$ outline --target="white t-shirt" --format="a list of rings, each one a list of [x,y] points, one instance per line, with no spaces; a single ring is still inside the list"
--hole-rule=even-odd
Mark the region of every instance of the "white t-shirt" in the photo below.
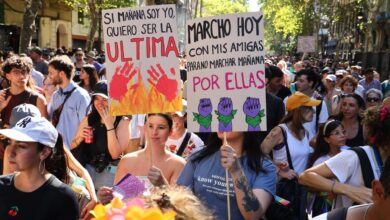
[[[279,125],[281,126],[285,129],[287,137],[287,141],[292,162],[294,170],[300,175],[303,171],[307,169],[308,162],[309,156],[313,151],[312,147],[309,146],[309,140],[307,136],[305,134],[305,137],[301,140],[297,139],[291,132],[286,125],[287,124],[283,124]],[[274,160],[276,160],[288,162],[286,149],[287,148],[283,147],[279,149],[273,149],[273,156]]]
[[[141,138],[141,134],[142,134],[141,130],[144,125],[145,121],[145,114],[135,114],[137,115],[132,115],[132,118],[130,122],[130,128],[131,134],[130,139],[132,139]]]
[[[323,213],[325,214],[322,214],[313,218],[312,220],[328,220],[327,215],[328,217],[328,213]],[[372,205],[372,203],[368,204],[365,204],[353,206],[348,208],[348,212],[352,209],[364,207]]]
[[[313,107],[314,112],[313,115],[313,120],[310,122],[304,123],[303,125],[305,129],[309,132],[309,140],[311,140],[315,135],[317,131],[316,126],[316,113],[317,115],[316,108],[318,107],[314,106]],[[321,111],[319,117],[318,124],[325,123],[327,120],[329,116],[327,107],[325,102],[324,99],[321,103]],[[284,101],[285,106],[288,98],[287,96],[284,100]],[[311,99],[316,100],[318,100],[314,97],[311,97]],[[288,113],[286,110],[286,114]]]
[[[326,161],[331,158],[331,156],[327,154],[318,158],[317,159],[313,164],[313,167],[318,165]],[[341,146],[340,149],[341,151],[348,150],[349,148],[348,146],[344,145],[345,146]]]
[[[191,154],[198,151],[203,148],[204,144],[204,142],[195,134],[191,132],[191,135],[187,145],[181,156],[181,157],[186,158]],[[186,131],[180,138],[176,140],[169,138],[168,139],[166,142],[166,146],[168,150],[175,154],[176,154],[180,147],[184,139],[187,132],[187,129]]]
[[[336,155],[325,162],[325,163],[335,176],[336,176],[340,183],[348,184],[354,186],[364,186],[364,182],[362,174],[361,169],[359,158],[357,154],[351,150],[345,150]],[[373,150],[370,146],[363,146],[362,148],[364,149],[370,161],[374,174],[374,178],[377,180],[380,176],[380,169],[377,165],[376,159]],[[333,208],[348,207],[352,205],[353,201],[347,197],[342,195],[336,195],[336,196],[333,202]]]

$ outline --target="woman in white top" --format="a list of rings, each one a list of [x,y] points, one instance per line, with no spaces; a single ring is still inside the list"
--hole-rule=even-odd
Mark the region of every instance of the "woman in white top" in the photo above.
[[[261,146],[262,150],[268,155],[273,150],[273,158],[279,168],[278,175],[284,178],[291,179],[295,178],[307,168],[309,156],[313,149],[309,145],[308,133],[303,126],[304,123],[309,122],[313,120],[313,106],[319,105],[322,101],[312,99],[300,92],[296,92],[287,99],[286,106],[288,113],[282,120],[280,125],[272,129],[263,142]],[[290,169],[288,165],[286,149],[283,142],[284,141],[282,129],[284,129],[294,170]]]
[[[343,126],[340,121],[336,120],[329,120],[324,124],[319,126],[319,130],[316,136],[316,139],[314,153],[310,156],[309,163],[309,167],[313,167],[325,161],[338,154],[342,150],[349,148],[345,146],[346,138],[346,132]],[[333,197],[332,195],[326,192],[315,192],[313,193],[309,193],[310,197],[309,201],[308,212],[312,212],[312,217],[314,217],[330,210],[332,205]]]
[[[299,178],[299,182],[313,189],[321,191],[332,192],[338,196],[335,198],[333,208],[348,207],[355,203],[363,203],[372,202],[372,190],[364,186],[364,181],[359,158],[355,152],[349,150],[340,152],[340,153],[321,164],[305,171]],[[364,136],[366,140],[370,145],[361,147],[369,158],[375,179],[378,179],[382,170],[383,164],[390,154],[390,116],[389,109],[385,107],[370,108],[364,113],[363,126]]]
[[[282,120],[280,125],[274,128],[266,137],[261,146],[262,150],[268,155],[272,149],[274,162],[279,168],[278,174],[283,182],[287,180],[286,179],[294,181],[307,167],[309,156],[312,151],[312,149],[309,144],[309,136],[308,131],[304,128],[303,124],[313,120],[314,106],[320,105],[321,101],[312,99],[301,92],[297,92],[287,98],[286,107],[288,113]],[[299,204],[293,204],[294,217],[298,219],[307,219],[307,215],[305,211],[306,189],[303,187],[299,186],[299,198],[294,198],[299,200]],[[289,164],[288,155],[288,151],[290,155],[292,164]],[[286,199],[291,200],[291,197]]]
[[[374,220],[389,219],[390,213],[390,161],[387,161],[384,167],[381,175],[379,181],[375,179],[372,183],[372,191],[373,203],[355,206],[339,209],[337,209],[314,218],[314,220],[325,220],[329,219],[350,220]]]
[[[339,153],[343,149],[349,149],[345,146],[346,138],[346,132],[341,122],[337,120],[329,120],[323,125],[319,127],[318,133],[316,137],[316,141],[315,148],[313,153],[310,157],[309,163],[309,167],[315,166],[329,159]]]

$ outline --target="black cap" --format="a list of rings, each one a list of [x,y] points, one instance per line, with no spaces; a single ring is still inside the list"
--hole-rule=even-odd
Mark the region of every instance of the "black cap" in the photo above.
[[[100,81],[94,86],[92,96],[98,95],[104,97],[104,98],[108,98],[108,94],[107,81],[105,80],[101,80],[103,81]]]

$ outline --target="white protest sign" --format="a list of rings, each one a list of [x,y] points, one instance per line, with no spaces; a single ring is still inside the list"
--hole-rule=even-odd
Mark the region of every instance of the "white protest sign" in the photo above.
[[[102,17],[106,57],[106,65],[109,84],[110,108],[111,115],[126,115],[144,113],[173,112],[181,110],[182,106],[180,87],[180,76],[178,68],[179,64],[178,58],[177,39],[176,10],[174,5],[162,5],[137,8],[127,8],[103,10]]]
[[[315,52],[316,50],[316,37],[314,36],[299,36],[298,39],[297,52],[302,53],[306,53]]]
[[[188,107],[187,114],[188,128],[192,131],[200,132],[223,131],[266,131],[266,101],[265,96],[266,90],[264,64],[264,57],[265,53],[263,42],[264,31],[263,26],[263,15],[258,12],[254,13],[234,14],[203,18],[187,21],[187,44],[186,48],[188,77],[187,88]]]

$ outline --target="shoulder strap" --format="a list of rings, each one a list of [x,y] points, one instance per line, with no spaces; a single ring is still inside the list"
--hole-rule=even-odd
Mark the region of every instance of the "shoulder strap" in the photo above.
[[[52,123],[54,126],[55,128],[58,125],[60,118],[64,105],[69,97],[70,97],[73,92],[76,88],[76,87],[74,88],[70,91],[66,93],[65,98],[63,102],[54,112],[52,118]]]
[[[59,107],[58,109],[62,112],[62,110],[67,100],[71,95],[76,88],[75,86],[72,90],[67,93],[63,102]]]
[[[189,132],[187,132],[178,150],[176,154],[179,156],[181,156],[185,149],[191,136],[191,133]]]
[[[285,147],[288,161],[290,169],[294,170],[292,161],[290,153],[288,144],[287,139],[287,135],[285,129],[281,126],[279,124],[280,129],[281,128],[283,136],[283,140]]]
[[[358,155],[359,158],[361,169],[364,181],[364,185],[368,188],[371,188],[371,183],[374,179],[374,175],[370,161],[364,149],[360,147],[353,147],[349,149],[353,151]]]
[[[320,104],[316,106],[316,130],[318,130],[319,119],[321,112],[322,108],[322,104],[323,100],[320,96],[315,99],[320,100],[321,100]]]
[[[342,207],[344,208],[340,208],[333,210],[327,214],[327,220],[346,220],[347,215],[348,211],[348,207]]]

